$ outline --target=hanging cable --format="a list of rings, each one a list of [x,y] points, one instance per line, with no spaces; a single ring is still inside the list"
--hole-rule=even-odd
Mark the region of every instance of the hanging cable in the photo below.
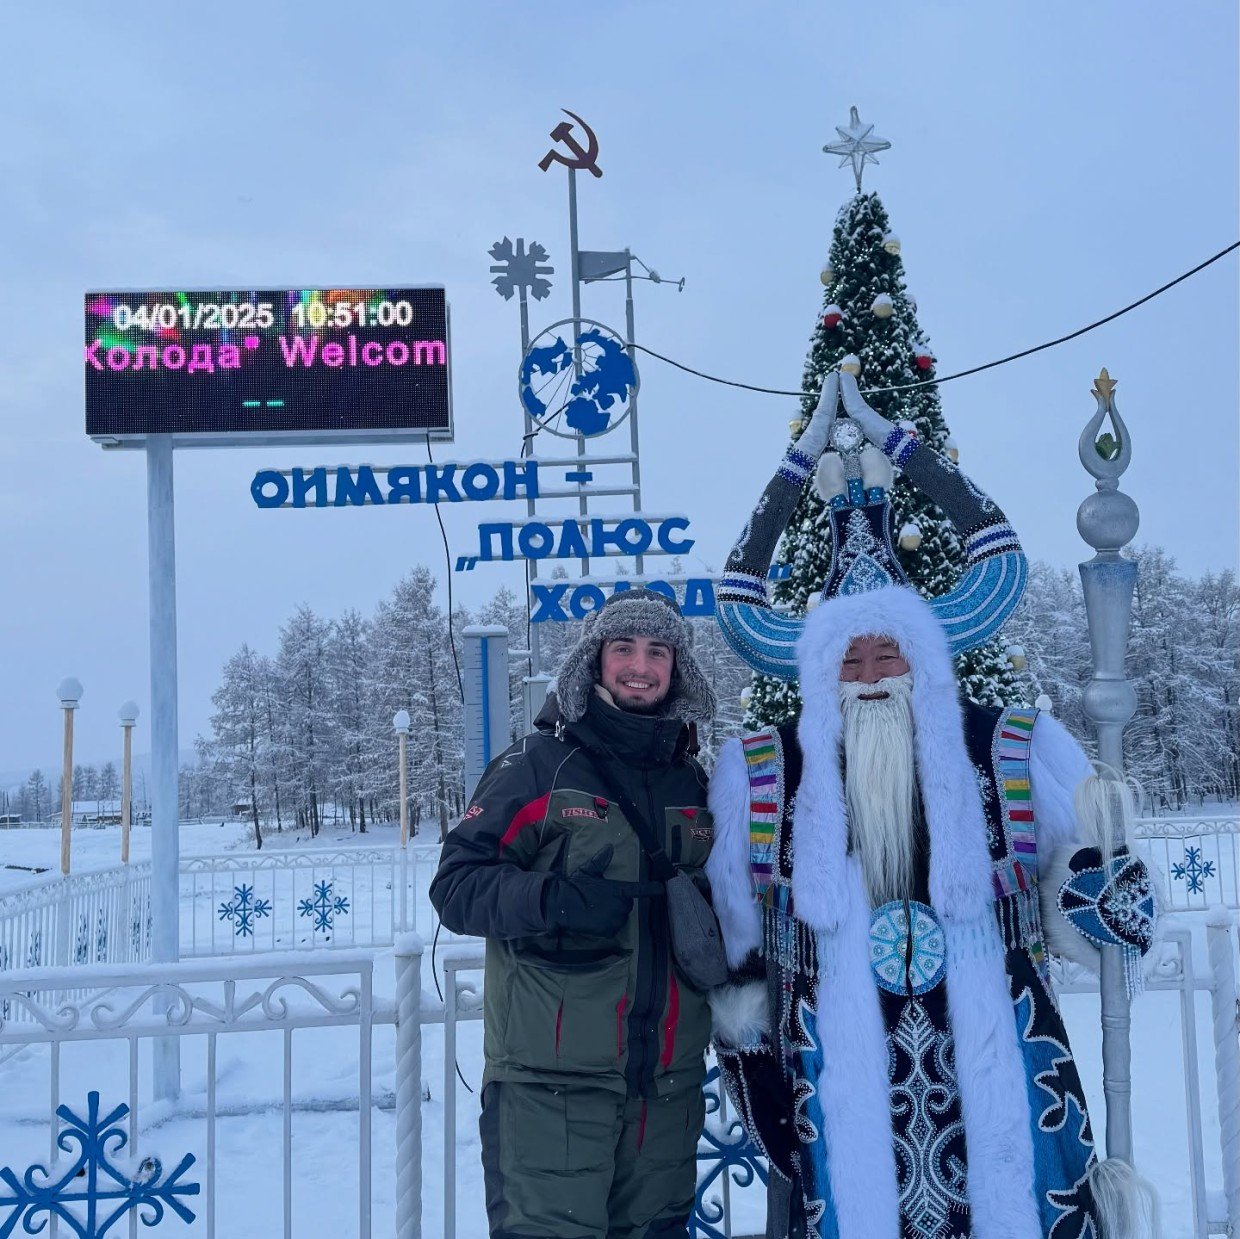
[[[1240,247],[1240,241],[1228,246],[1200,264],[1130,304],[1084,327],[1058,338],[999,359],[945,376],[897,386],[864,389],[862,394],[869,395],[897,391],[902,391],[940,384],[988,370],[1031,355],[1077,338],[1130,312],[1199,272]],[[629,342],[628,347],[637,349],[681,370],[712,382],[760,393],[802,398],[811,393],[753,385],[708,374],[679,362],[639,343]]]

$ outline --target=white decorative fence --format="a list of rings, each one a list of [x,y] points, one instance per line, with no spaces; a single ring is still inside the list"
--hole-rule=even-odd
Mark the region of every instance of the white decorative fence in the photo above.
[[[1199,910],[1219,906],[1240,909],[1240,819],[1216,817],[1212,818],[1184,818],[1140,819],[1135,824],[1133,846],[1161,875],[1167,910]]]
[[[390,847],[240,852],[182,858],[180,866],[180,948],[183,959],[331,947],[388,947],[400,931],[434,932],[434,918],[424,898],[440,854],[438,843]],[[150,863],[144,862],[86,874],[41,879],[0,896],[0,973],[21,967],[146,961],[150,955]],[[1159,872],[1166,910],[1200,911],[1212,907],[1240,908],[1240,821],[1234,818],[1139,819],[1132,844]]]
[[[0,1004],[26,1018],[0,1020],[0,1066],[21,1055],[21,1079],[5,1089],[0,1117],[0,1234],[37,1233],[100,1236],[167,1224],[170,1236],[200,1217],[206,1236],[350,1233],[365,1239],[372,1234],[372,1050],[376,1026],[395,1023],[396,1005],[374,1001],[374,953],[360,950],[271,955],[260,961],[193,961],[170,965],[70,968],[55,974],[66,990],[48,991],[46,969],[21,970],[0,978]],[[358,1112],[355,1151],[336,1150],[322,1174],[330,1192],[294,1202],[294,1157],[322,1155],[304,1129],[310,1115],[344,1109]],[[180,1042],[184,1089],[176,1102],[152,1101],[140,1068],[156,1037]],[[296,1047],[326,1029],[342,1029],[355,1042],[349,1054],[334,1057],[326,1080],[298,1080]],[[395,1157],[416,1160],[420,1150],[396,1140]],[[226,1127],[227,1119],[242,1116],[245,1123]],[[46,1104],[37,1100],[46,1075]],[[247,1066],[252,1077],[234,1079]]]
[[[439,857],[439,844],[396,847],[240,852],[182,858],[180,865],[180,953],[187,958],[331,947],[388,947],[402,930],[434,931],[424,897]],[[151,935],[150,862],[141,862],[96,872],[41,879],[0,896],[0,974],[17,968],[95,963],[122,964],[149,961]]]
[[[412,934],[397,937],[393,998],[376,997],[375,954],[366,950],[304,951],[249,960],[188,961],[173,965],[71,967],[54,974],[60,989],[49,991],[47,969],[22,969],[0,977],[0,1002],[26,1018],[0,1018],[0,1233],[90,1234],[182,1233],[192,1221],[207,1235],[383,1234],[408,1239],[457,1233],[457,1100],[454,1065],[462,1026],[479,1018],[479,947],[462,945],[446,952],[444,1004],[422,994],[422,943]],[[1193,971],[1191,931],[1172,930],[1151,988],[1178,992],[1187,1094],[1194,1236],[1240,1233],[1240,1052],[1231,921],[1220,918],[1208,928],[1210,979]],[[700,1194],[693,1232],[713,1239],[737,1232],[729,1185],[754,1184],[744,1213],[760,1208],[761,1172],[715,1101],[715,1115],[699,1151]],[[1210,1214],[1202,1137],[1195,998],[1204,989],[1212,1002],[1225,1216]],[[439,1162],[439,1150],[423,1138],[424,1026],[442,1024],[442,1191],[423,1183],[423,1166]],[[180,1042],[183,1086],[177,1101],[152,1101],[142,1068],[154,1042],[172,1036]],[[1093,981],[1065,973],[1059,978],[1063,993],[1093,992]],[[724,1198],[703,1199],[711,1184]],[[341,1112],[358,1118],[342,1129]],[[744,1232],[762,1229],[745,1217]]]

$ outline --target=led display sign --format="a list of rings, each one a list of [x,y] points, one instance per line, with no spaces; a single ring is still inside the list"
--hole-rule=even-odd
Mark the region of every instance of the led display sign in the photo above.
[[[448,309],[442,287],[270,290],[94,292],[86,294],[84,360],[87,434],[100,441],[118,443],[168,432],[183,446],[352,439],[405,440],[424,437],[452,438]]]

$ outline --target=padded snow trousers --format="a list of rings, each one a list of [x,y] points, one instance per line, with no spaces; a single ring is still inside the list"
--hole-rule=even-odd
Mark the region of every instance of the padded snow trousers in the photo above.
[[[687,1239],[696,1186],[696,1148],[704,1120],[704,1097],[698,1086],[657,1098],[635,1099],[585,1083],[568,1085],[493,1081],[483,1089],[480,1129],[487,1206],[491,1239]]]

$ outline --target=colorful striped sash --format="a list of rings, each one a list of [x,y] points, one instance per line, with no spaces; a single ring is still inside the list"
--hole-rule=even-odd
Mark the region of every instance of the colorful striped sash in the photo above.
[[[1007,709],[1000,718],[995,735],[993,754],[1001,810],[1004,818],[1007,848],[1005,860],[995,865],[994,876],[996,897],[1031,891],[1036,887],[1037,867],[1037,850],[1030,775],[1030,753],[1033,728],[1039,711],[1032,709]]]
[[[776,867],[776,831],[782,808],[782,754],[780,741],[777,732],[764,732],[742,737],[742,746],[746,763],[750,790],[750,867],[756,893],[761,901],[772,883]]]

